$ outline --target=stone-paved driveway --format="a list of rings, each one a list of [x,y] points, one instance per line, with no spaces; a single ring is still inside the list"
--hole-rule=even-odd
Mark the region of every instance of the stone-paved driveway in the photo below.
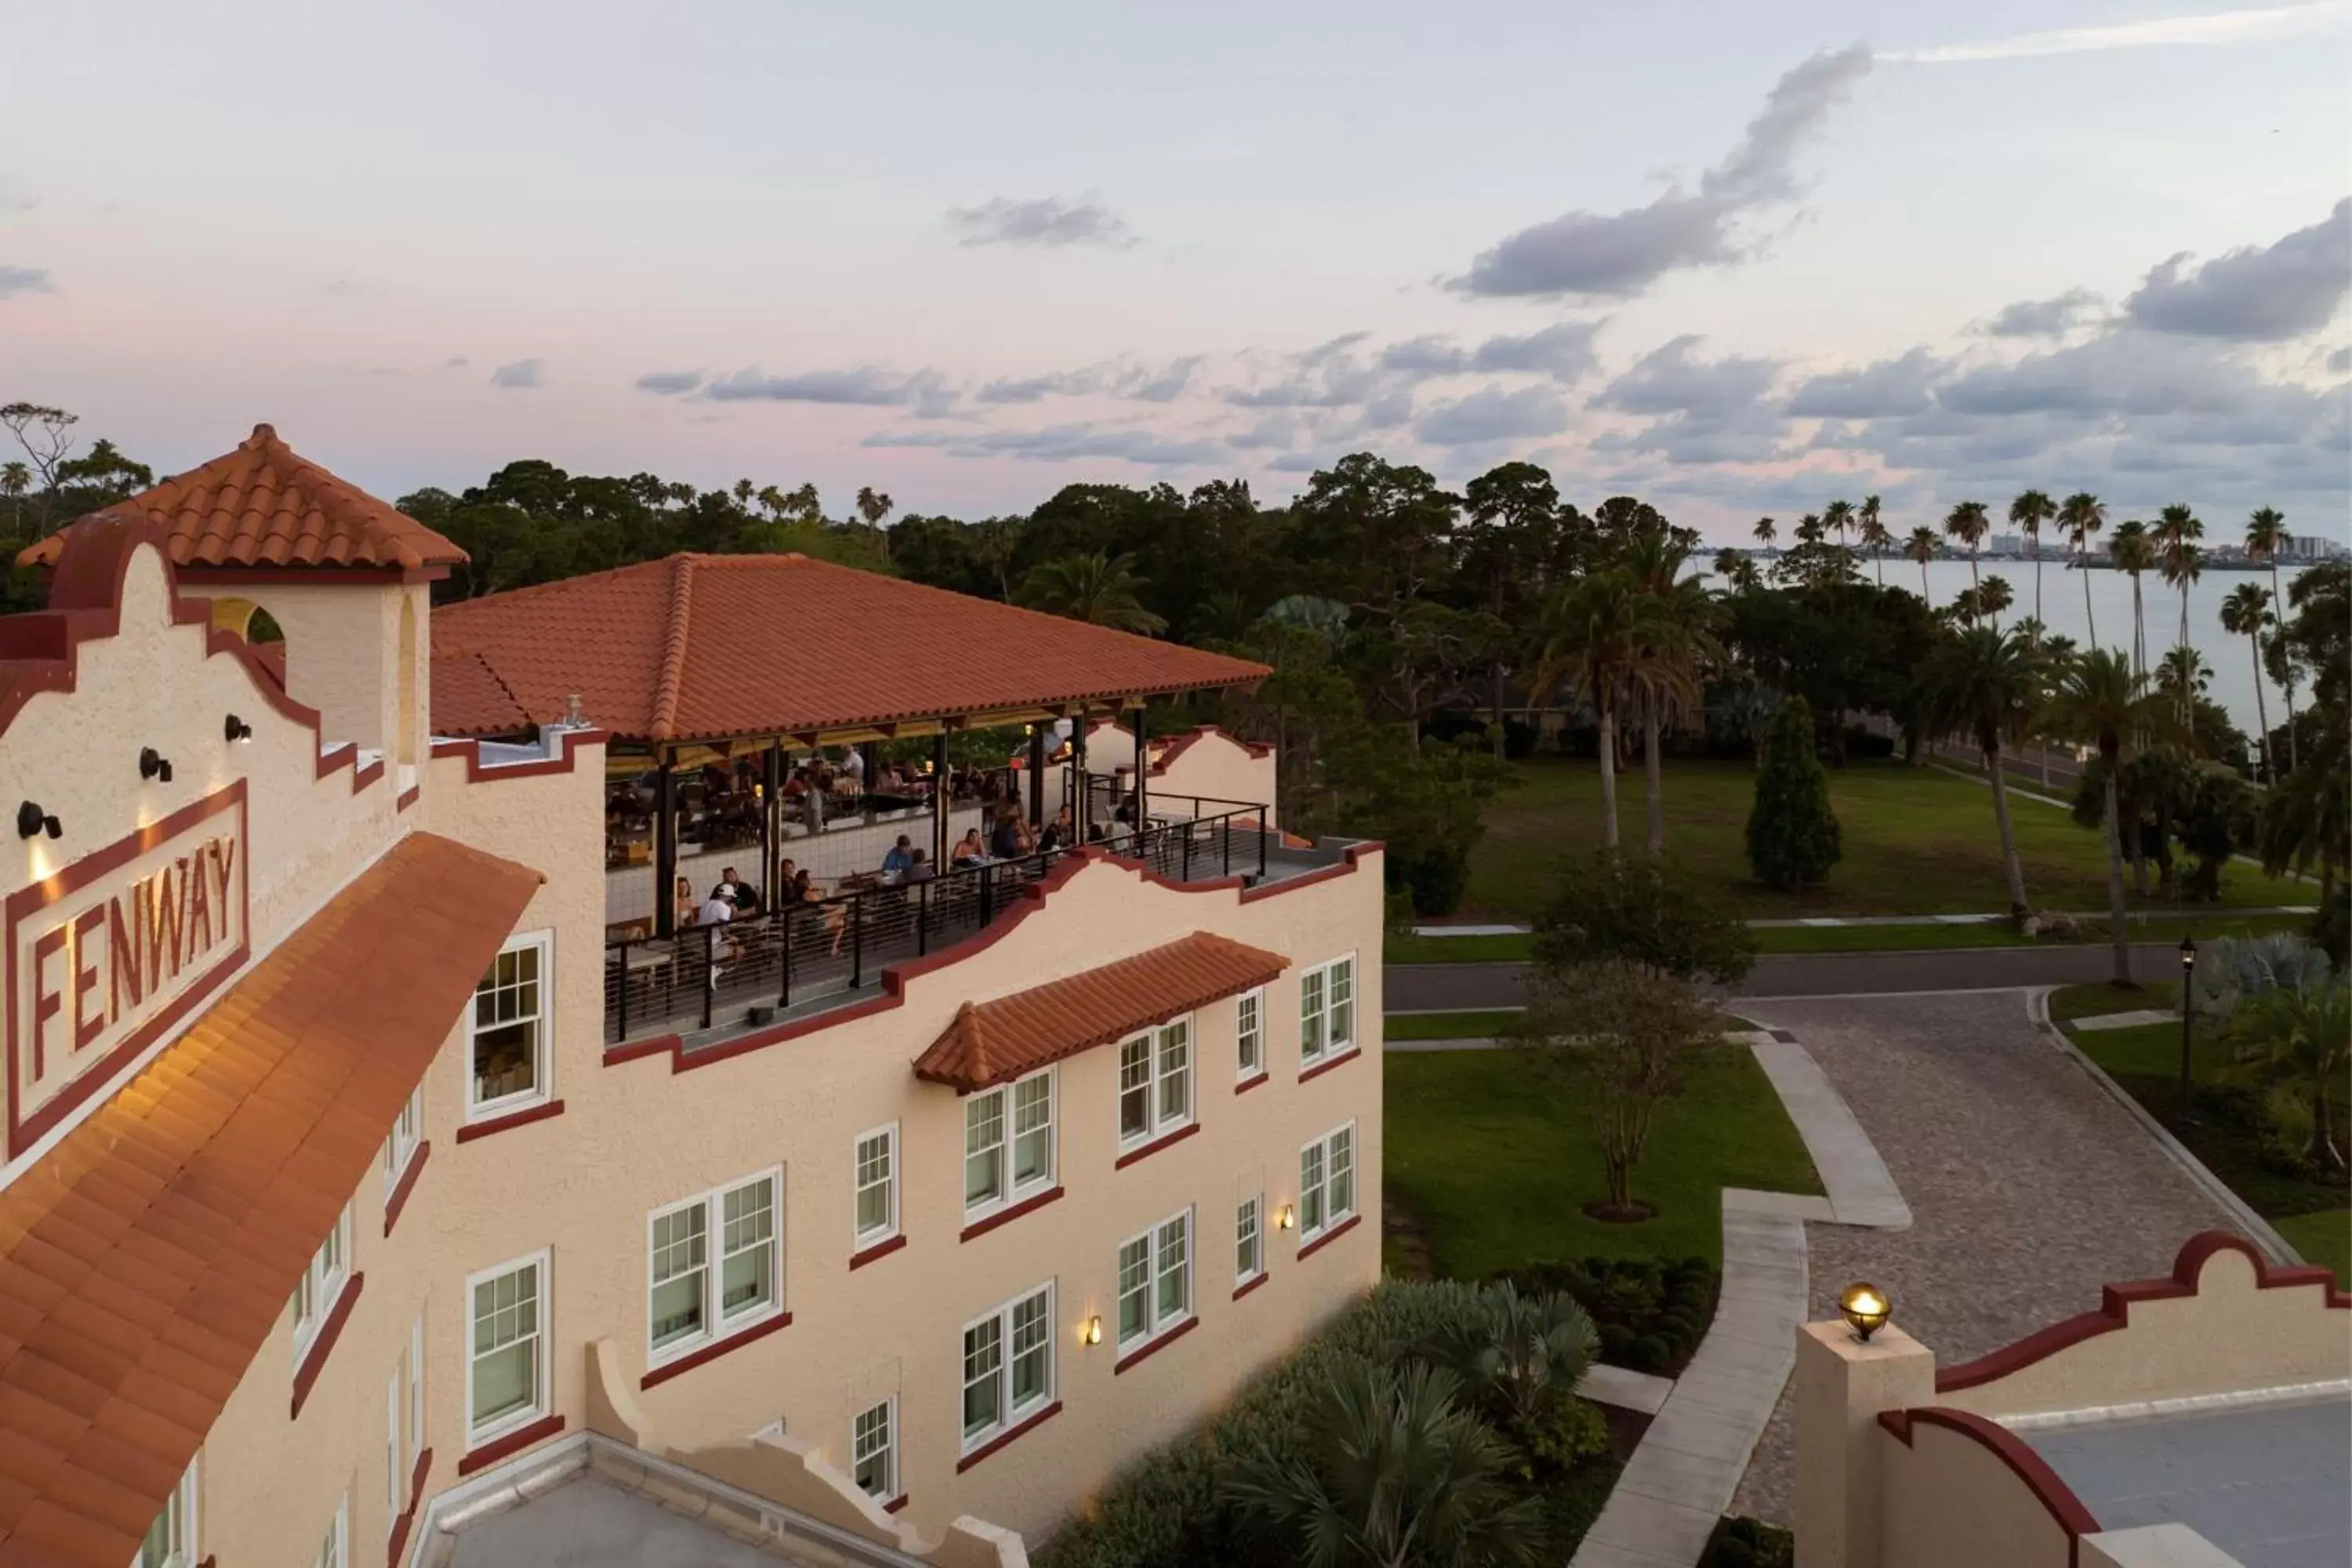
[[[1836,1293],[1849,1281],[1866,1278],[1891,1291],[1895,1320],[1950,1364],[1971,1359],[2066,1316],[2098,1307],[2102,1284],[2166,1275],[2180,1244],[2198,1230],[2228,1226],[2227,1218],[2122,1110],[2037,1031],[2022,991],[1844,1000],[1741,999],[1737,1010],[1758,1023],[1791,1031],[1813,1055],[1875,1144],[1915,1215],[1909,1231],[1876,1231],[1810,1222],[1811,1319],[1834,1317]],[[1734,1510],[1785,1524],[1792,1517],[1793,1457],[1790,1401],[1785,1392],[1735,1499]]]

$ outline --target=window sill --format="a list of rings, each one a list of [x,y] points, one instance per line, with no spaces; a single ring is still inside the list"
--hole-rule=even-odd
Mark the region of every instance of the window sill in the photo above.
[[[406,1509],[394,1521],[388,1542],[386,1568],[397,1568],[414,1526],[432,1465],[433,1452],[427,1447],[418,1455],[409,1480]]]
[[[1360,1214],[1356,1214],[1327,1228],[1312,1239],[1302,1243],[1297,1256],[1302,1260],[1358,1227],[1361,1218]]]
[[[640,1379],[640,1391],[649,1390],[685,1373],[790,1325],[793,1321],[790,1311],[780,1311],[649,1369]]]
[[[327,1312],[320,1326],[299,1357],[294,1373],[290,1418],[298,1417],[362,1291],[365,1274],[354,1272],[348,1277]]]
[[[386,1198],[383,1231],[384,1237],[389,1237],[415,1187],[429,1155],[431,1145],[429,1141],[419,1143]]]
[[[462,1477],[488,1468],[562,1431],[566,1424],[562,1415],[549,1415],[491,1438],[468,1452],[458,1460],[457,1473]]]
[[[1198,1326],[1200,1320],[1194,1315],[1171,1329],[1164,1331],[1116,1361],[1113,1367],[1114,1375],[1120,1374],[1146,1360],[1166,1346],[1183,1337]]]
[[[1328,1057],[1300,1071],[1298,1081],[1305,1082],[1358,1059],[1362,1054],[1360,1047],[1351,1047],[1340,1054]]]
[[[901,1492],[891,1500],[881,1504],[885,1512],[894,1514],[903,1510],[908,1505],[908,1494]]]
[[[1269,1081],[1270,1074],[1262,1068],[1254,1075],[1239,1081],[1235,1084],[1234,1092],[1237,1095],[1263,1086]]]
[[[1262,1269],[1250,1279],[1237,1286],[1233,1292],[1232,1299],[1237,1301],[1257,1290],[1268,1282],[1271,1274]]]
[[[907,1245],[907,1237],[901,1233],[854,1252],[849,1260],[848,1268],[853,1271],[901,1249]]]
[[[1155,1138],[1118,1156],[1114,1163],[1114,1170],[1124,1169],[1160,1151],[1198,1133],[1202,1125],[1196,1121],[1175,1131]]]
[[[969,1242],[978,1237],[1024,1215],[1060,1198],[1064,1193],[1063,1186],[1056,1185],[1021,1200],[965,1226],[960,1234],[960,1242]]]
[[[456,1135],[457,1142],[462,1143],[561,1115],[565,1108],[565,1102],[560,1098],[512,1111],[473,1121],[460,1127]]]
[[[956,1471],[961,1475],[997,1451],[1058,1414],[1063,1405],[1057,1399],[994,1436],[961,1458],[957,1463]]]

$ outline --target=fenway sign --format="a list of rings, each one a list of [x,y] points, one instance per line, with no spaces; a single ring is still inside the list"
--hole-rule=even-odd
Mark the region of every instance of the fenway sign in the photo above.
[[[91,1098],[109,1089],[144,1050],[241,966],[249,953],[246,784],[240,781],[11,895],[5,905],[7,1150],[14,1159]]]

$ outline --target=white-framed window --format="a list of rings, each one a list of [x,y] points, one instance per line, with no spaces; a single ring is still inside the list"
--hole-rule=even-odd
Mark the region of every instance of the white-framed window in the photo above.
[[[852,1476],[856,1484],[869,1496],[887,1501],[897,1498],[898,1448],[897,1399],[893,1395],[855,1415],[852,1429]]]
[[[541,931],[510,939],[477,986],[469,1025],[467,1111],[469,1118],[500,1115],[548,1098],[551,1092],[550,1028],[553,932]]]
[[[965,1325],[962,1333],[962,1449],[968,1453],[1051,1403],[1055,1384],[1054,1285],[1050,1282]]]
[[[1188,1208],[1122,1244],[1118,1253],[1118,1344],[1121,1350],[1129,1349],[1175,1327],[1192,1315],[1192,1210]]]
[[[859,1134],[854,1145],[855,1226],[854,1233],[856,1247],[862,1249],[890,1238],[898,1233],[899,1221],[898,1142],[899,1127],[894,1122]]]
[[[1236,1078],[1245,1081],[1265,1072],[1264,1047],[1264,989],[1260,987],[1242,993],[1236,1000]]]
[[[198,1461],[192,1459],[142,1542],[130,1568],[191,1568],[198,1560],[197,1498]]]
[[[396,1366],[388,1380],[386,1396],[386,1446],[384,1457],[384,1472],[387,1535],[396,1523],[397,1517],[404,1510],[402,1423],[402,1399],[404,1384],[401,1370]]]
[[[781,1306],[779,1216],[782,1173],[781,1167],[655,1212],[649,1218],[649,1349],[656,1363],[778,1310]]]
[[[421,1085],[410,1096],[394,1124],[385,1144],[383,1160],[385,1189],[388,1194],[394,1189],[415,1158],[421,1142],[423,1092]]]
[[[1183,1127],[1192,1121],[1192,1079],[1190,1018],[1181,1018],[1131,1037],[1121,1044],[1119,1062],[1119,1140],[1122,1147],[1132,1147]]]
[[[971,1095],[966,1099],[965,1210],[968,1220],[1052,1186],[1055,1175],[1055,1105],[1056,1092],[1055,1068],[1047,1067],[1011,1083]]]
[[[469,1317],[466,1384],[469,1440],[473,1443],[534,1420],[547,1413],[547,1322],[551,1301],[551,1255],[544,1250],[469,1277],[467,1283]]]
[[[348,1540],[349,1501],[347,1494],[339,1503],[314,1556],[312,1568],[348,1568]]]
[[[1348,1050],[1354,1044],[1354,957],[1353,953],[1303,973],[1300,984],[1300,1059],[1303,1067]]]
[[[408,1433],[407,1461],[412,1470],[424,1453],[425,1423],[424,1367],[425,1356],[425,1319],[421,1312],[413,1321],[407,1367]]]
[[[1302,1244],[1349,1217],[1354,1213],[1354,1122],[1350,1122],[1304,1146],[1301,1154],[1299,1228]]]
[[[330,1233],[318,1248],[295,1289],[292,1302],[295,1355],[298,1363],[313,1342],[347,1283],[350,1272],[352,1233],[352,1213],[347,1203]]]
[[[1245,1284],[1265,1271],[1261,1215],[1262,1199],[1254,1195],[1237,1204],[1235,1220],[1235,1285]]]

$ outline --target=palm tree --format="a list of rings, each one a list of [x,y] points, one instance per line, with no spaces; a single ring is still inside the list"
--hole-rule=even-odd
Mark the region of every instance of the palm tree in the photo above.
[[[895,501],[886,493],[877,491],[871,487],[860,487],[856,498],[855,505],[856,512],[867,527],[878,529],[895,507]]]
[[[2352,1041],[2352,989],[2343,976],[2321,971],[2306,984],[2277,987],[2243,999],[2229,1016],[2229,1032],[2238,1042],[2236,1056],[2263,1068],[2274,1079],[2307,1098],[2313,1126],[2304,1157],[2314,1169],[2340,1173],[2347,1163],[2335,1140],[2333,1100],[2345,1071],[2348,1041]]]
[[[1773,549],[1778,536],[1777,525],[1773,518],[1767,516],[1759,519],[1752,530],[1753,537],[1769,550]]]
[[[2096,651],[2074,660],[2054,692],[2044,721],[2051,733],[2096,748],[2102,763],[2115,984],[2135,985],[2130,959],[2130,942],[2123,870],[2121,779],[2126,748],[2162,726],[2166,717],[2162,702],[2145,690],[2145,678],[2134,672],[2126,657],[2120,651]]]
[[[2087,629],[2095,652],[2098,647],[2089,574],[2092,538],[2105,527],[2105,516],[2104,505],[2090,492],[2075,492],[2060,506],[2058,521],[2078,555],[2078,568],[2083,570]]]
[[[1914,528],[1903,551],[1906,555],[1919,564],[1922,574],[1923,599],[1932,609],[1932,595],[1927,570],[1928,563],[1935,558],[1938,546],[1937,536],[1931,529],[1923,525]]]
[[[2267,560],[2272,576],[2272,604],[2284,605],[2279,573],[2280,557],[2292,539],[2284,525],[2284,515],[2274,509],[2266,507],[2251,513],[2246,528],[2245,547],[2250,557]],[[2297,765],[2297,742],[2294,727],[2294,667],[2291,661],[2285,665],[2284,689],[2286,713],[2287,764],[2290,769]]]
[[[1013,597],[1009,584],[1009,570],[1017,554],[1025,527],[1025,520],[1019,517],[1000,517],[984,520],[975,530],[974,551],[977,563],[997,579],[1002,599],[1009,603]]]
[[[1714,571],[1734,590],[1744,590],[1757,586],[1759,575],[1752,561],[1735,548],[1727,547],[1719,551],[1714,561]]]
[[[1297,1453],[1279,1453],[1267,1445],[1244,1451],[1222,1468],[1218,1489],[1245,1513],[1288,1539],[1292,1560],[1311,1568],[1413,1568],[1428,1563],[1485,1568],[1534,1563],[1543,1536],[1538,1500],[1513,1494],[1501,1479],[1512,1458],[1508,1446],[1471,1411],[1455,1404],[1456,1376],[1415,1359],[1398,1368],[1358,1360],[1334,1374],[1308,1413]]]
[[[2273,619],[2269,613],[2270,593],[2257,584],[2249,583],[2236,585],[2225,598],[2221,610],[2221,623],[2226,633],[2247,636],[2252,651],[2261,742],[2262,767],[2265,784],[2275,784],[2278,779],[2270,756],[2270,736],[2263,683],[2261,635]]]
[[[1583,576],[1564,587],[1546,609],[1534,663],[1534,689],[1546,692],[1565,682],[1592,704],[1599,724],[1603,847],[1613,848],[1618,844],[1616,707],[1643,644],[1644,620],[1654,613],[1654,603],[1624,568],[1614,568]]]
[[[2168,584],[2180,588],[2181,603],[2179,645],[2189,644],[2189,588],[2201,574],[2201,554],[2197,542],[2203,535],[2203,525],[2187,505],[2176,503],[2163,507],[2157,528],[2161,571]]]
[[[1832,502],[1825,508],[1822,520],[1825,528],[1835,531],[1840,543],[1843,544],[1848,531],[1854,523],[1854,509],[1851,503],[1842,499]]]
[[[2057,508],[2047,494],[2037,489],[2030,489],[2016,497],[2009,510],[2008,518],[2030,541],[2034,567],[2034,618],[2038,623],[2042,617],[2042,560],[2039,548],[2039,540],[2043,525],[2056,517]]]
[[[2126,573],[2130,579],[2134,610],[2134,668],[2145,675],[2148,670],[2140,575],[2155,564],[2155,546],[2145,522],[2135,519],[2118,524],[2110,542],[2110,558],[2115,568]]]
[[[29,465],[22,460],[10,460],[0,464],[0,495],[7,498],[11,504],[11,529],[21,526],[24,497],[30,488],[31,471]]]
[[[2265,795],[2258,822],[2257,837],[2265,874],[2276,877],[2290,868],[2308,876],[2316,868],[2322,921],[2336,906],[2337,880],[2352,858],[2352,765],[2340,747],[2330,747],[2308,767],[2294,768]]]
[[[1978,591],[1978,608],[1998,631],[2000,614],[2012,606],[2013,596],[2011,587],[2004,577],[1997,574],[1984,580]]]
[[[1892,536],[1881,519],[1881,500],[1876,494],[1866,496],[1858,511],[1858,539],[1863,545],[1871,551],[1879,587],[1884,589],[1883,552],[1892,545]]]
[[[1973,584],[1978,579],[1978,550],[1990,526],[1985,504],[1978,501],[1964,501],[1955,506],[1946,518],[1943,527],[1946,534],[1963,542],[1968,549]]]
[[[1624,565],[1647,600],[1628,678],[1643,709],[1645,788],[1646,847],[1653,856],[1663,854],[1664,846],[1662,766],[1662,727],[1672,711],[1694,709],[1699,700],[1699,666],[1720,656],[1709,629],[1715,609],[1700,577],[1683,575],[1689,547],[1661,529],[1636,535],[1626,553]]]
[[[1539,1423],[1562,1402],[1574,1397],[1577,1384],[1595,1355],[1598,1339],[1592,1321],[1573,1298],[1563,1292],[1522,1295],[1508,1279],[1478,1289],[1473,1312],[1451,1323],[1428,1348],[1432,1360],[1455,1373],[1508,1430],[1525,1431]]]
[[[2205,694],[2210,685],[2211,668],[2194,647],[2185,644],[2174,647],[2158,662],[2152,676],[2156,686],[2174,701],[2181,729],[2193,731],[2196,701]]]
[[[1124,553],[1112,558],[1098,550],[1089,554],[1066,557],[1034,566],[1024,579],[1021,598],[1030,607],[1100,626],[1139,634],[1151,634],[1165,630],[1166,621],[1144,606],[1139,594],[1149,583],[1132,571],[1133,556]]]
[[[1967,729],[1983,756],[1992,793],[2014,921],[2021,922],[2030,912],[2021,866],[2010,813],[2001,755],[2003,742],[2023,734],[2032,718],[2042,692],[2041,661],[2035,649],[2014,632],[2004,635],[1988,627],[1971,626],[1939,641],[1920,672],[1922,703],[1929,733]]]
[[[1794,530],[1794,535],[1801,543],[1816,543],[1820,542],[1824,531],[1823,520],[1819,514],[1808,513],[1801,517]]]

